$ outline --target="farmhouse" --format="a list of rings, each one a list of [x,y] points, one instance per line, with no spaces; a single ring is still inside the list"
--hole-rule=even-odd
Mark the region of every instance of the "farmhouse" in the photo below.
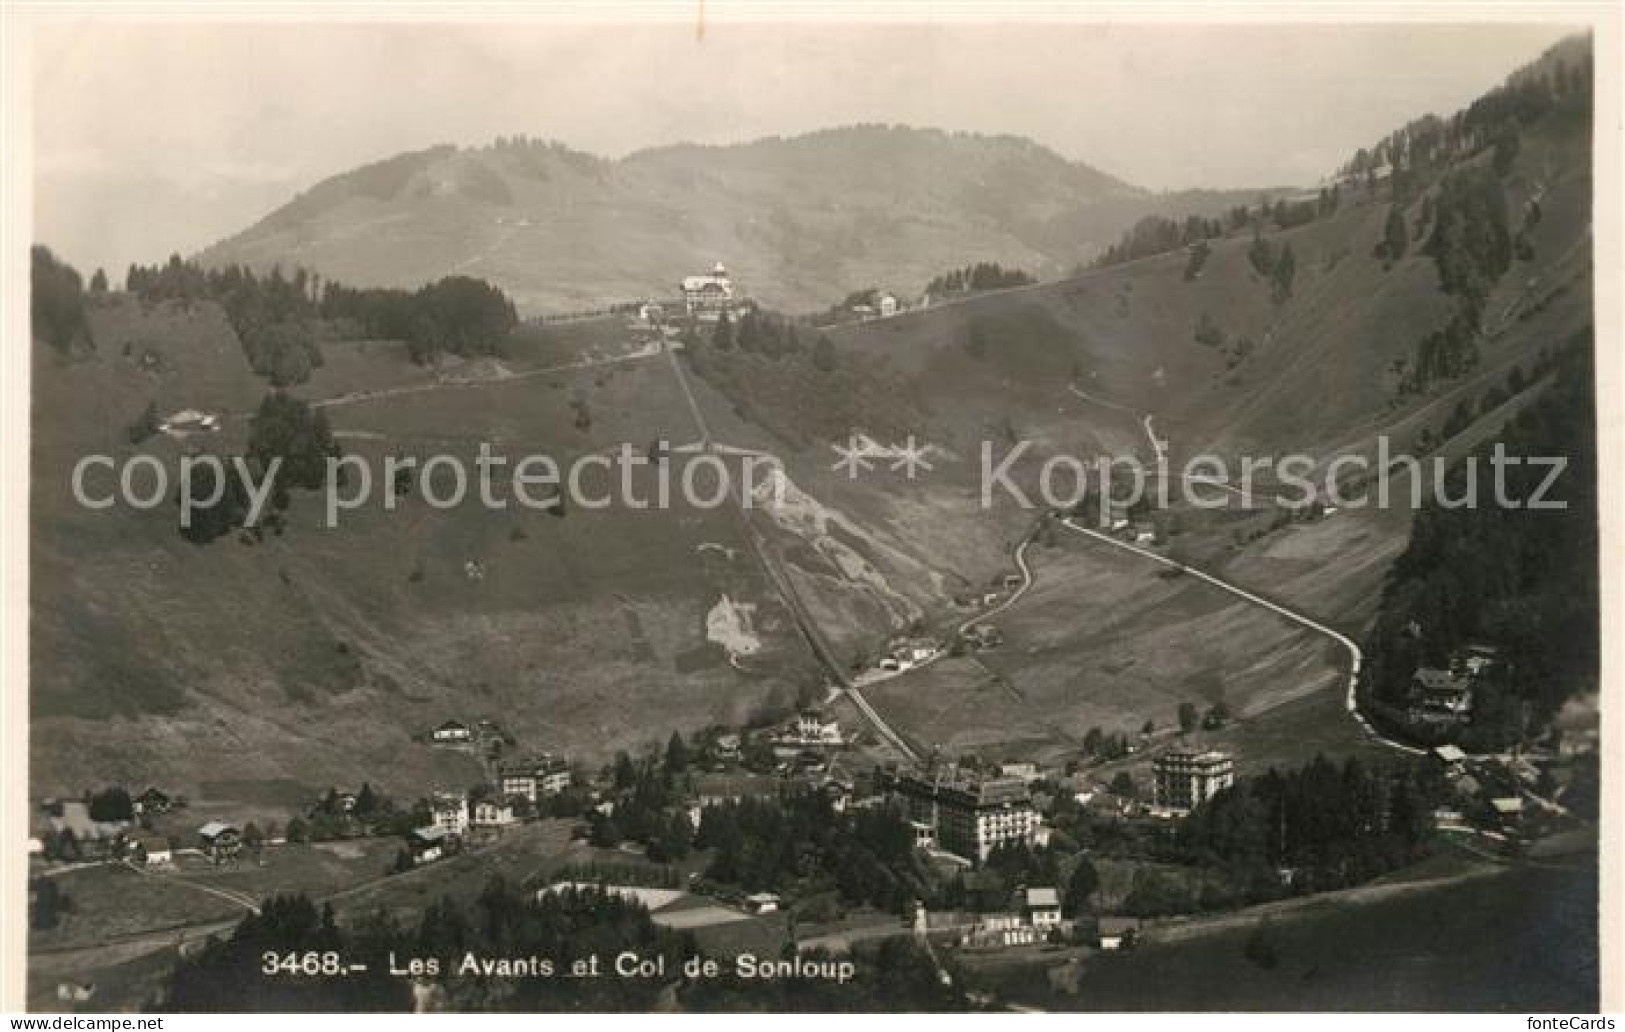
[[[1234,762],[1229,754],[1215,750],[1200,750],[1188,747],[1177,747],[1160,756],[1153,762],[1155,806],[1172,813],[1188,812],[1234,782]]]
[[[234,858],[241,852],[242,839],[240,830],[229,823],[218,821],[210,821],[197,830],[202,851],[218,864]]]
[[[412,830],[407,836],[407,846],[414,864],[426,864],[442,858],[452,850],[454,836],[444,828],[439,826],[432,826]]]
[[[156,787],[150,787],[133,801],[135,810],[138,814],[153,816],[165,814],[171,809],[172,802],[169,796]]]
[[[1105,917],[1099,920],[1097,932],[1097,947],[1102,950],[1115,950],[1132,948],[1140,924],[1136,919]]]
[[[472,732],[468,725],[455,720],[448,720],[431,731],[431,739],[436,744],[466,744],[472,739]]]
[[[570,786],[572,778],[569,763],[565,758],[544,754],[501,764],[498,770],[498,789],[504,797],[522,797],[534,803],[545,797],[559,794]]]
[[[766,892],[759,892],[746,897],[745,901],[746,909],[752,913],[758,915],[776,912],[780,906],[780,898],[777,894]]]
[[[170,841],[166,837],[146,832],[139,832],[130,837],[132,857],[136,862],[148,864],[167,864],[173,861],[173,852]]]
[[[980,780],[927,780],[908,774],[897,781],[896,790],[905,800],[919,840],[918,825],[929,827],[940,850],[974,861],[985,861],[996,847],[1003,845],[1033,845],[1039,818],[1025,783],[1017,778],[991,778]]]

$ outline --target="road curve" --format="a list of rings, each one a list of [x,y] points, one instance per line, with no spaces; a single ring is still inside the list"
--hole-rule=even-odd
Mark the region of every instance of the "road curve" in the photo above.
[[[1345,706],[1351,717],[1356,720],[1369,738],[1376,742],[1411,755],[1423,755],[1424,751],[1379,735],[1358,709],[1357,686],[1364,656],[1358,645],[1345,635],[1326,625],[1205,572],[1096,530],[1080,526],[1068,519],[1061,519],[1061,523],[1072,531],[1133,553],[1206,582],[1242,599],[1267,609],[1289,620],[1335,641],[1347,651],[1350,663],[1346,684]]]

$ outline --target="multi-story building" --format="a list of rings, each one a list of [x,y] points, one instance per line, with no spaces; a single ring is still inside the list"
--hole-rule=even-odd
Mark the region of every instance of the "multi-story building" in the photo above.
[[[523,797],[533,803],[542,798],[563,792],[571,783],[571,773],[568,761],[561,757],[545,755],[502,763],[498,769],[498,788],[502,797]]]
[[[686,276],[680,284],[687,314],[703,320],[716,320],[723,312],[730,312],[734,304],[734,294],[732,282],[723,264],[718,262],[709,275]]]
[[[1230,755],[1218,750],[1178,747],[1158,756],[1153,765],[1155,805],[1167,811],[1188,812],[1234,782],[1234,761]]]
[[[909,775],[898,780],[896,790],[907,802],[910,819],[918,825],[932,828],[937,848],[978,862],[987,860],[995,848],[1005,845],[1033,845],[1040,820],[1026,784],[1019,778],[998,777],[982,779],[938,778],[929,780]]]
[[[431,799],[432,826],[443,829],[447,834],[461,836],[466,834],[470,823],[469,805],[467,796],[461,793],[445,792],[437,792]]]

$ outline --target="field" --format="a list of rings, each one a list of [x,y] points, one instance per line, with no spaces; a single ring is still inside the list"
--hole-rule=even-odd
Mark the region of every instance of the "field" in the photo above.
[[[1412,892],[1368,892],[1370,900],[1348,895],[1279,914],[1262,934],[1257,921],[1226,919],[1221,930],[1166,943],[1154,941],[1130,952],[1097,955],[1084,962],[1076,993],[1057,992],[1039,969],[1007,974],[1006,993],[1013,1000],[1053,1010],[1123,1011],[1160,1010],[1589,1012],[1597,1008],[1598,971],[1595,856],[1572,867],[1526,865]],[[1257,934],[1265,935],[1277,960],[1272,966],[1247,957],[1246,943]]]

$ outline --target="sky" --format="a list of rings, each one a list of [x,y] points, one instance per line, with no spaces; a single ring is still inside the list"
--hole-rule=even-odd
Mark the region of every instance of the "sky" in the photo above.
[[[436,143],[483,144],[502,134],[550,138],[609,158],[673,141],[724,143],[867,121],[1021,135],[1141,186],[1156,189],[1312,184],[1369,143],[1422,113],[1455,111],[1571,30],[1549,25],[1229,26],[1146,25],[744,24],[589,25],[585,24],[425,25],[150,24],[105,22],[41,26],[33,41],[35,236],[85,271],[104,265],[117,281],[126,265],[192,252],[247,226],[312,184],[363,163]]]

